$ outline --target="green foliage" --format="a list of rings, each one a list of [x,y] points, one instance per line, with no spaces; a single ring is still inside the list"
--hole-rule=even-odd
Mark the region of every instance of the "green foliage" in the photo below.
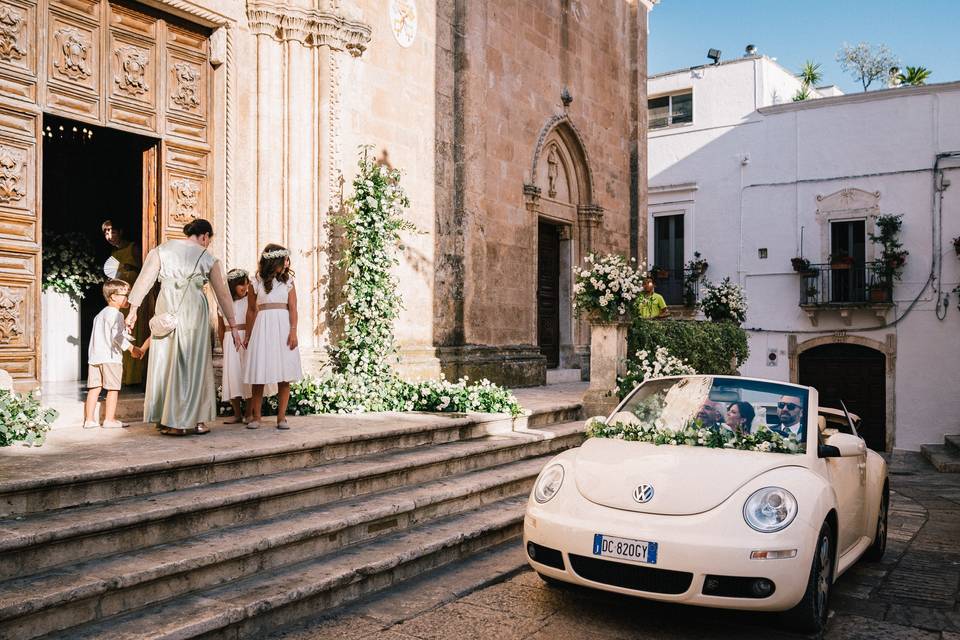
[[[57,410],[41,407],[39,400],[31,393],[22,395],[11,391],[0,390],[0,446],[9,446],[17,441],[29,445],[41,445],[58,414]]]
[[[814,87],[821,82],[823,76],[820,63],[815,63],[807,59],[802,67],[799,75],[802,83],[806,88]]]
[[[903,215],[885,214],[876,217],[876,226],[879,232],[878,234],[870,234],[870,239],[881,247],[881,253],[877,260],[878,266],[876,271],[884,284],[891,284],[895,280],[900,280],[905,262],[909,252],[904,249],[900,237]]]
[[[709,266],[707,260],[702,258],[700,252],[694,251],[694,258],[689,261],[685,264],[684,275],[684,302],[686,306],[692,307],[696,305],[698,288],[701,281],[705,278],[705,274]]]
[[[800,87],[792,97],[792,101],[797,102],[806,100],[812,97],[809,87],[805,86]]]
[[[907,65],[905,68],[906,72],[899,73],[897,77],[901,85],[919,86],[926,84],[926,80],[932,75],[932,71],[922,66],[911,66]]]
[[[733,322],[704,322],[689,320],[649,320],[635,318],[628,334],[628,353],[633,354],[643,351],[654,354],[661,346],[699,373],[725,375],[735,374],[749,354],[747,333]],[[643,370],[642,365],[634,362],[634,357],[628,360],[628,370]]]
[[[635,423],[616,422],[609,424],[599,418],[591,418],[587,424],[586,436],[593,438],[608,438],[662,445],[681,445],[781,453],[802,453],[806,447],[793,436],[786,438],[762,425],[750,433],[746,433],[715,427],[707,427],[699,420],[692,420],[681,429],[676,430],[639,420]]]
[[[80,301],[84,298],[88,288],[104,281],[101,265],[96,264],[93,247],[87,237],[79,233],[65,233],[45,232],[44,237],[42,261],[42,290],[59,292],[68,295],[74,308],[78,308]]]

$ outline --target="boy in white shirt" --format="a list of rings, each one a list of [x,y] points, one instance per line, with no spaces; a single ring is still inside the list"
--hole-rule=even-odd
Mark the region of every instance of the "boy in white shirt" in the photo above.
[[[104,421],[102,426],[108,429],[128,426],[114,419],[122,379],[123,365],[123,352],[134,347],[127,337],[124,316],[120,310],[128,306],[127,296],[131,287],[128,282],[117,279],[111,279],[104,283],[102,290],[108,306],[95,316],[88,351],[88,375],[87,380],[88,392],[85,404],[83,428],[94,428],[100,426],[94,414],[101,389],[107,389]]]

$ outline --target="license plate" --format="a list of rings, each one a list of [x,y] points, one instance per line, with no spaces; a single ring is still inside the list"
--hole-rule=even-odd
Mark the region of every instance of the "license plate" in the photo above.
[[[593,548],[594,556],[608,557],[640,563],[656,564],[658,548],[658,543],[654,542],[622,538],[600,534],[595,534]]]

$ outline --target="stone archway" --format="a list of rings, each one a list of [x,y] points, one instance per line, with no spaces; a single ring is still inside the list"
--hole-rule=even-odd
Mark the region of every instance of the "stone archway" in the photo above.
[[[566,114],[552,117],[542,127],[535,146],[530,173],[524,188],[526,207],[534,217],[534,226],[540,229],[537,251],[533,257],[536,261],[537,275],[538,342],[553,366],[568,368],[589,366],[589,329],[584,321],[574,319],[571,301],[572,293],[572,268],[593,250],[595,234],[602,224],[603,209],[594,203],[592,170],[582,136]],[[554,352],[553,335],[556,324],[559,344]],[[550,239],[549,246],[544,246],[544,239]],[[559,260],[553,258],[554,252],[559,254]],[[554,317],[554,302],[558,318]]]
[[[833,335],[819,337],[799,342],[796,335],[788,335],[788,349],[790,382],[800,383],[800,355],[820,347],[835,345],[854,345],[875,351],[884,356],[884,394],[885,448],[888,452],[893,450],[895,443],[896,424],[895,387],[896,357],[896,334],[887,334],[883,342],[859,336],[850,335],[840,332]]]

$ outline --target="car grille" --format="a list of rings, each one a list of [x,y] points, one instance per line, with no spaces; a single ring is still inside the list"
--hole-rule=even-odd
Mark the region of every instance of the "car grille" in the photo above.
[[[565,567],[562,555],[560,551],[531,542],[527,543],[527,552],[530,558],[537,562],[564,571]]]
[[[653,568],[569,554],[570,563],[574,571],[581,577],[592,581],[628,589],[663,594],[681,594],[689,589],[693,577],[692,573]]]

